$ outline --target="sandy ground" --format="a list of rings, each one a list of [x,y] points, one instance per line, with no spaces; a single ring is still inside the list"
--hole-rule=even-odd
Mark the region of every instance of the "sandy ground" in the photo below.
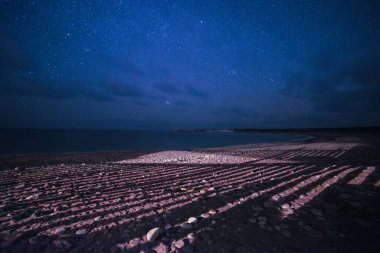
[[[0,252],[209,252],[380,252],[380,148],[378,144],[370,144],[358,138],[330,138],[296,143],[264,144],[191,151],[166,151],[132,155],[114,162],[76,163],[13,168],[0,171]]]

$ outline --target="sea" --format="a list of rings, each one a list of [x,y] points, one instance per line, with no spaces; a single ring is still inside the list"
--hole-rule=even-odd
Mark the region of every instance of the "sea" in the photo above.
[[[88,152],[113,151],[148,150],[158,150],[179,149],[183,150],[201,148],[207,148],[259,143],[267,143],[302,140],[310,137],[305,135],[274,133],[232,132],[227,131],[213,132],[189,132],[149,130],[83,130],[61,129],[0,129],[0,155],[27,154],[48,154],[65,153]]]

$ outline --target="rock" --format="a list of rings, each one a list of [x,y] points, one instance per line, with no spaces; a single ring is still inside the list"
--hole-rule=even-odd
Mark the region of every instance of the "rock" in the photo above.
[[[32,237],[28,240],[29,243],[33,245],[35,244],[39,244],[47,239],[45,238],[47,237],[41,236],[37,236],[39,235]]]
[[[163,234],[163,230],[160,228],[156,227],[156,228],[151,229],[147,234],[146,236],[148,241],[152,242],[158,237]]]
[[[288,230],[282,230],[282,235],[286,237],[287,238],[291,238],[292,237],[292,233]]]
[[[25,198],[25,200],[39,199],[37,198],[42,194],[38,193],[37,194],[33,194]]]
[[[266,201],[265,201],[263,205],[264,205],[265,208],[272,208],[276,206],[274,202],[270,200]]]
[[[285,223],[283,223],[279,224],[279,226],[280,228],[285,230],[290,228],[290,226],[289,225]]]
[[[254,205],[254,206],[251,207],[252,210],[258,212],[264,211],[264,208],[263,207]]]
[[[170,224],[166,224],[164,228],[165,228],[165,230],[173,228],[172,227],[172,225]]]
[[[60,249],[66,249],[66,250],[71,248],[71,243],[66,240],[61,239],[57,239],[52,242],[53,247]]]
[[[193,223],[197,223],[197,221],[198,221],[196,217],[191,217],[188,219],[188,223],[193,224]]]
[[[190,233],[187,235],[187,239],[188,238],[191,240],[195,240],[196,238],[196,234],[194,233]]]
[[[17,185],[16,184],[15,189],[20,189],[25,187],[25,183],[21,183]]]
[[[168,246],[162,242],[159,244],[154,248],[155,252],[160,253],[168,253],[170,251],[169,246]]]
[[[206,219],[210,217],[210,214],[208,213],[204,213],[200,215],[202,218]]]
[[[79,235],[86,235],[89,231],[90,230],[86,228],[82,228],[84,229],[81,229],[75,232],[77,233],[74,234]]]
[[[290,208],[290,204],[286,203],[285,203],[281,205],[281,209],[285,210]]]
[[[340,193],[339,198],[340,199],[345,200],[349,200],[351,197],[352,196],[346,193]]]
[[[321,210],[317,209],[311,209],[310,212],[315,215],[318,216],[322,216],[323,214]]]
[[[258,219],[259,220],[258,223],[259,226],[264,226],[267,222],[267,218],[262,216],[259,216]]]
[[[184,240],[181,239],[177,241],[174,243],[175,248],[180,249],[184,247],[186,246],[184,245],[186,245]]]
[[[52,231],[52,234],[59,235],[61,235],[67,232],[67,229],[64,227],[60,227]]]
[[[253,224],[257,222],[257,219],[254,217],[253,217],[249,219],[249,222]]]
[[[354,221],[355,222],[360,225],[364,227],[368,227],[367,228],[371,226],[372,225],[371,222],[369,222],[363,219],[359,218],[355,218]]]
[[[308,235],[314,237],[322,238],[324,237],[323,233],[314,229],[310,229],[312,230],[308,231]]]
[[[193,228],[193,224],[186,222],[184,223],[182,223],[181,226],[183,229],[192,229]]]

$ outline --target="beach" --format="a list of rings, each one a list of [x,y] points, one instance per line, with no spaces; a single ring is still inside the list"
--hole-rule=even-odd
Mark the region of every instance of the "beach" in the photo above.
[[[174,150],[57,155],[53,156],[4,156],[0,158],[0,232],[1,252],[176,252],[376,252],[380,252],[380,201],[380,148],[378,136],[334,135],[318,135],[315,139],[292,142],[268,143],[193,150]]]

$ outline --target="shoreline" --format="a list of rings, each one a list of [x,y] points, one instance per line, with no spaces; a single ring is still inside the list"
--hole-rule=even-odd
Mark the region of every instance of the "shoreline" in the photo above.
[[[90,164],[114,162],[113,161],[131,158],[142,155],[151,153],[172,150],[177,150],[175,149],[156,149],[154,150],[125,150],[103,151],[89,151],[67,152],[33,154],[0,154],[0,170],[19,168],[26,168],[32,166],[55,165],[64,163],[65,164],[75,164],[86,163]],[[304,138],[296,139],[280,142],[265,142],[249,144],[241,144],[217,147],[203,148],[179,149],[185,151],[192,151],[207,150],[231,148],[238,148],[246,146],[260,145],[280,143],[285,144],[289,144],[297,142],[302,142],[316,140],[320,138],[310,134],[301,133],[296,135],[305,136]]]
[[[56,164],[48,165],[49,161],[46,157],[41,161],[23,159],[23,163],[30,166],[0,170],[0,242],[1,252],[83,252],[116,252],[155,252],[159,253],[180,252],[287,252],[380,252],[380,246],[376,241],[380,234],[380,147],[377,136],[317,135],[315,139],[296,142],[268,143],[183,151],[175,150],[157,151],[145,153],[106,154],[92,153],[80,158],[89,161],[84,164],[76,154],[61,158],[51,158]]]

